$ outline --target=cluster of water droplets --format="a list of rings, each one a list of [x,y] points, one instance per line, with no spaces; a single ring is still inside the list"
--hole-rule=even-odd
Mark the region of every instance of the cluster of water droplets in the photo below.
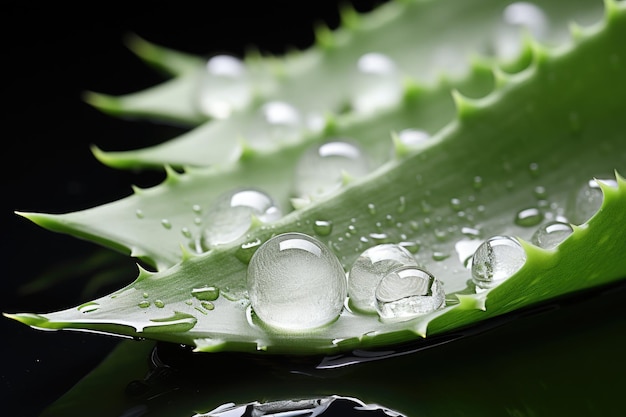
[[[574,194],[568,206],[568,217],[561,213],[567,211],[555,204],[548,204],[546,198],[546,190],[541,185],[535,188],[534,193],[541,203],[538,207],[525,208],[517,212],[514,222],[517,226],[528,228],[537,226],[529,241],[534,245],[547,250],[554,250],[574,232],[574,225],[580,225],[591,219],[600,209],[603,202],[603,194],[598,182],[613,187],[617,187],[617,181],[610,179],[599,180],[593,179],[583,184]],[[513,275],[526,263],[526,253],[519,241],[511,236],[494,236],[481,243],[476,250],[469,264],[472,274],[472,280],[476,287],[477,292],[493,288]],[[557,215],[550,211],[544,212],[541,207],[556,209]],[[535,164],[531,164],[531,171],[535,172],[539,167]]]
[[[440,282],[425,269],[419,266],[409,252],[400,246],[392,244],[377,245],[366,250],[354,264],[347,275],[337,257],[329,248],[316,238],[300,233],[285,233],[274,237],[262,244],[252,257],[248,266],[247,285],[252,312],[265,324],[275,328],[293,331],[301,331],[325,325],[337,319],[342,311],[349,295],[349,305],[362,313],[377,313],[383,321],[407,320],[437,310],[445,305],[445,295]]]

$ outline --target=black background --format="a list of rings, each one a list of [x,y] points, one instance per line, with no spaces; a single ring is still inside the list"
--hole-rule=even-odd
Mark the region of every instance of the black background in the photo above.
[[[74,211],[113,201],[131,194],[131,184],[146,186],[158,183],[161,173],[145,174],[113,170],[99,163],[88,148],[94,144],[106,150],[132,149],[157,143],[183,132],[180,128],[150,122],[119,119],[101,113],[82,101],[82,94],[87,90],[116,95],[137,91],[161,82],[165,78],[133,55],[124,44],[124,36],[132,32],[149,41],[183,51],[204,55],[219,53],[243,54],[247,46],[256,46],[262,52],[280,54],[288,47],[305,48],[313,42],[315,24],[322,21],[334,28],[338,23],[338,2],[298,2],[273,0],[265,2],[209,2],[193,4],[170,2],[165,6],[138,2],[85,2],[59,5],[55,2],[8,2],[2,13],[2,98],[3,103],[2,154],[2,252],[3,260],[0,307],[1,312],[42,312],[65,308],[87,301],[80,299],[81,282],[75,282],[35,295],[22,296],[17,289],[58,262],[88,256],[96,247],[91,243],[45,230],[14,214],[14,210],[54,213]],[[40,332],[1,316],[0,415],[33,416],[65,392],[100,361],[117,342],[114,338],[68,332]],[[366,11],[381,1],[352,1],[357,10]],[[125,259],[131,279],[135,272],[134,261]]]

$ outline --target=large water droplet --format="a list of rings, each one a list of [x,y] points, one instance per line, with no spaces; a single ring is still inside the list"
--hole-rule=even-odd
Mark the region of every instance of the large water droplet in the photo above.
[[[200,78],[200,86],[198,90],[198,106],[201,112],[208,116],[220,119],[229,117],[233,111],[242,109],[250,103],[252,96],[252,92],[245,67],[242,61],[236,57],[225,55],[218,55],[208,60],[206,67]]]
[[[336,190],[342,185],[344,171],[354,178],[366,175],[369,171],[369,162],[359,145],[349,140],[337,139],[309,148],[302,156],[297,164],[294,181],[296,194],[301,197],[319,197]]]
[[[570,224],[558,221],[553,221],[539,227],[533,235],[531,239],[532,243],[544,249],[551,249],[556,247],[570,235],[573,233],[573,229]]]
[[[481,244],[476,251],[472,259],[472,278],[477,287],[481,289],[493,288],[516,273],[524,264],[526,260],[526,254],[523,248],[516,239],[506,236],[494,236]]]
[[[597,181],[600,181],[605,184],[613,187],[617,187],[617,182],[612,179],[599,179],[597,180],[590,180],[579,189],[576,195],[571,208],[569,217],[573,224],[580,225],[589,220],[601,207],[603,200],[603,193]]]
[[[522,34],[524,30],[528,31],[536,40],[545,40],[549,30],[549,22],[547,17],[543,10],[535,4],[521,1],[509,4],[504,10],[502,16],[502,20],[498,26],[494,38],[495,42],[494,46],[496,55],[504,59],[513,59],[520,53],[522,45]]]
[[[386,55],[379,53],[373,52],[362,55],[357,62],[357,72],[353,81],[353,93],[352,106],[354,111],[358,113],[370,113],[384,108],[391,107],[399,101],[402,95],[402,90],[401,79],[394,61]]]
[[[408,250],[396,244],[382,244],[370,248],[366,250],[359,256],[350,269],[348,281],[348,293],[350,297],[350,304],[353,308],[363,312],[376,313],[376,306],[375,291],[382,278],[393,270],[403,266],[417,266],[416,261]]]
[[[376,308],[379,315],[384,321],[399,321],[406,320],[441,309],[445,304],[445,294],[439,281],[427,271],[415,266],[408,266],[397,269],[383,277],[375,291],[376,303]]]
[[[252,224],[252,215],[264,223],[276,221],[281,217],[281,210],[269,195],[261,191],[252,189],[244,189],[226,193],[219,197],[207,211],[202,243],[205,249],[217,245],[231,242],[243,236]]]
[[[274,237],[262,245],[253,256],[248,267],[247,286],[252,307],[258,318],[269,326],[290,330],[304,330],[324,325],[336,319],[342,310],[347,293],[347,286],[345,273],[337,257],[323,244],[316,239],[300,233],[286,233]]]

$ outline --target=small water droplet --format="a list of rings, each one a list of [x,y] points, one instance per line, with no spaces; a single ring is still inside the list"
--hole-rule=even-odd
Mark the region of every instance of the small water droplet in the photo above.
[[[207,287],[194,288],[191,292],[192,296],[199,300],[211,301],[215,301],[219,296],[220,291],[218,287],[212,286],[205,286]]]
[[[332,233],[333,225],[332,221],[324,220],[315,220],[313,225],[313,229],[315,233],[319,236],[327,236],[331,234]]]
[[[446,259],[451,255],[447,253],[440,251],[434,251],[432,255],[432,259],[435,261],[439,262],[444,260]]]
[[[316,239],[300,233],[287,233],[273,237],[262,245],[253,256],[248,267],[247,286],[251,305],[257,317],[267,325],[287,330],[300,330],[318,327],[335,320],[341,312],[347,293],[346,275],[337,257],[323,244]]]
[[[172,228],[172,226],[171,222],[167,219],[163,219],[161,220],[161,224],[165,229],[169,229],[168,230]]]
[[[421,315],[433,312],[445,306],[445,294],[440,282],[429,272],[416,266],[407,266],[395,270],[384,276],[375,290],[376,310],[383,321],[399,321],[408,320]]]
[[[461,200],[457,198],[452,198],[450,201],[450,205],[453,210],[458,212],[458,211],[462,210],[463,207],[462,206]]]
[[[531,176],[535,178],[539,176],[540,172],[539,166],[538,163],[534,162],[529,165],[529,171],[531,175]]]
[[[536,40],[545,40],[549,30],[549,24],[547,16],[541,8],[534,4],[529,2],[520,1],[509,4],[504,10],[502,16],[502,20],[497,27],[494,37],[494,48],[497,56],[506,60],[515,59],[520,52],[522,47],[522,34],[524,30],[528,31]]]
[[[242,109],[249,104],[252,98],[252,92],[244,63],[239,59],[235,57],[226,55],[217,55],[208,60],[205,69],[200,78],[200,85],[198,89],[198,107],[203,114],[220,119],[228,118],[233,111]]]
[[[165,303],[162,300],[158,299],[154,301],[155,306],[159,308],[161,308],[165,307]]]
[[[448,235],[447,231],[442,229],[435,229],[434,233],[437,240],[442,241],[446,239]]]
[[[137,218],[141,219],[145,216],[143,211],[141,209],[137,209],[135,213]]]
[[[201,306],[207,310],[212,310],[216,307],[215,306],[212,302],[208,301],[202,301],[201,304]]]
[[[481,244],[476,251],[472,259],[472,280],[479,289],[484,289],[493,288],[516,273],[522,267],[526,261],[526,254],[523,248],[518,241],[513,238],[506,236],[494,236]]]
[[[426,131],[418,129],[404,129],[398,133],[398,138],[400,142],[410,148],[416,148],[421,146],[429,141],[430,135]]]
[[[303,153],[297,164],[294,179],[295,194],[303,198],[318,198],[339,189],[343,183],[344,172],[355,178],[366,175],[370,170],[370,164],[364,152],[356,142],[343,138],[338,138],[311,147]]]
[[[376,210],[375,204],[371,203],[369,203],[368,206],[368,210],[371,215],[375,215],[377,211]]]
[[[181,230],[182,235],[187,238],[191,238],[192,236],[192,234],[188,227],[183,227]]]
[[[245,243],[241,245],[239,249],[236,251],[235,256],[243,263],[248,264],[253,255],[260,246],[262,242],[259,238]]]
[[[465,226],[461,228],[461,233],[466,236],[471,237],[476,237],[480,236],[480,232],[478,229],[466,226]]]
[[[544,218],[543,212],[535,207],[523,209],[517,212],[514,220],[516,225],[523,227],[530,227],[538,225]]]
[[[593,180],[593,178],[580,187],[569,210],[569,216],[573,224],[580,225],[584,223],[597,213],[601,206],[603,201],[603,194],[601,189],[597,182],[599,181],[612,187],[617,187],[617,182],[612,179],[603,179]]]
[[[533,191],[534,196],[538,199],[541,200],[545,200],[547,197],[547,192],[544,186],[536,186]]]
[[[369,238],[376,244],[388,243],[390,239],[388,235],[385,233],[369,233]]]
[[[202,245],[207,249],[216,245],[225,244],[236,240],[245,235],[252,223],[252,215],[265,224],[278,220],[282,214],[280,209],[271,197],[262,191],[253,189],[240,189],[222,194],[207,211]]]
[[[148,301],[145,300],[138,303],[138,307],[143,308],[147,308],[152,304]]]
[[[194,327],[197,322],[197,318],[187,313],[176,312],[172,316],[163,318],[153,319],[150,320],[150,325],[144,327],[143,331],[147,333],[152,333],[165,332],[174,333],[185,332]]]
[[[539,227],[533,235],[530,241],[535,245],[545,249],[552,249],[556,247],[570,235],[573,233],[573,229],[570,224],[558,221],[553,221]]]
[[[88,313],[96,311],[100,308],[100,304],[93,302],[89,302],[79,306],[77,309],[82,313]]]
[[[394,61],[386,55],[380,53],[372,52],[362,55],[357,62],[357,72],[353,79],[352,94],[352,107],[355,112],[364,114],[369,113],[392,106],[398,102],[402,95],[402,86],[400,77]]]
[[[142,295],[143,298],[148,298],[149,296],[150,295],[146,292],[145,291]]]
[[[398,206],[397,211],[399,214],[404,213],[404,212],[406,209],[406,199],[404,196],[400,196],[402,197],[399,197],[399,202]]]
[[[193,205],[192,206],[192,211],[196,214],[200,215],[202,213],[202,209],[200,205],[199,204],[195,204]]]
[[[477,190],[481,189],[483,185],[483,181],[482,177],[478,176],[475,176],[473,179],[473,188]]]
[[[299,137],[304,127],[300,112],[292,105],[288,103],[280,101],[270,101],[261,106],[257,118],[250,123],[244,136],[255,148],[270,148],[275,147],[277,143],[287,143],[292,142]]]

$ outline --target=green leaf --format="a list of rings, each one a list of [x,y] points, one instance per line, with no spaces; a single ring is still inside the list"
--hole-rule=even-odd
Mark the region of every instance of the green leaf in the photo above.
[[[273,224],[255,224],[240,240],[194,254],[195,241],[203,227],[194,220],[222,191],[249,185],[267,190],[286,208],[291,195],[293,170],[301,153],[321,136],[266,152],[247,150],[236,163],[178,174],[169,168],[167,180],[162,185],[137,192],[131,197],[89,210],[61,215],[23,213],[26,217],[51,230],[66,232],[123,250],[156,266],[158,272],[141,271],[136,281],[121,290],[78,307],[50,314],[16,314],[8,316],[40,329],[86,329],[193,345],[200,351],[226,350],[279,353],[326,353],[397,343],[453,330],[554,297],[623,279],[626,275],[624,252],[626,213],[626,182],[617,172],[626,165],[626,151],[623,146],[623,99],[626,95],[626,82],[622,76],[626,54],[622,40],[626,38],[626,6],[608,1],[605,21],[578,32],[575,42],[554,50],[530,41],[531,65],[510,76],[496,70],[496,89],[485,97],[472,100],[457,92],[452,93],[457,116],[417,150],[397,149],[396,155],[367,176],[350,180],[333,194],[300,207]],[[332,232],[322,237],[347,269],[361,251],[383,240],[421,246],[415,258],[442,281],[447,294],[447,307],[434,313],[399,323],[382,323],[377,317],[344,310],[338,320],[322,328],[295,334],[265,327],[246,309],[246,250],[284,231],[314,234],[313,223],[318,220],[332,221]],[[456,253],[456,243],[473,240],[462,233],[467,226],[481,235],[473,244],[493,235],[513,235],[522,238],[527,260],[523,268],[497,288],[474,295],[469,273]],[[571,214],[581,204],[573,201],[578,188],[594,177],[604,179],[615,174],[618,188],[602,185],[604,200],[600,211],[587,222],[577,224],[572,235],[555,250],[542,250],[527,243],[536,228],[514,223],[517,211],[540,205],[545,218]],[[390,112],[372,116],[371,123],[391,127],[411,118],[413,108],[410,100]],[[391,154],[391,139],[363,141],[366,151],[381,159]],[[217,286],[221,296],[209,304],[192,296],[194,289]],[[547,189],[546,205],[532,193],[539,187]],[[357,137],[365,122],[344,127]]]

